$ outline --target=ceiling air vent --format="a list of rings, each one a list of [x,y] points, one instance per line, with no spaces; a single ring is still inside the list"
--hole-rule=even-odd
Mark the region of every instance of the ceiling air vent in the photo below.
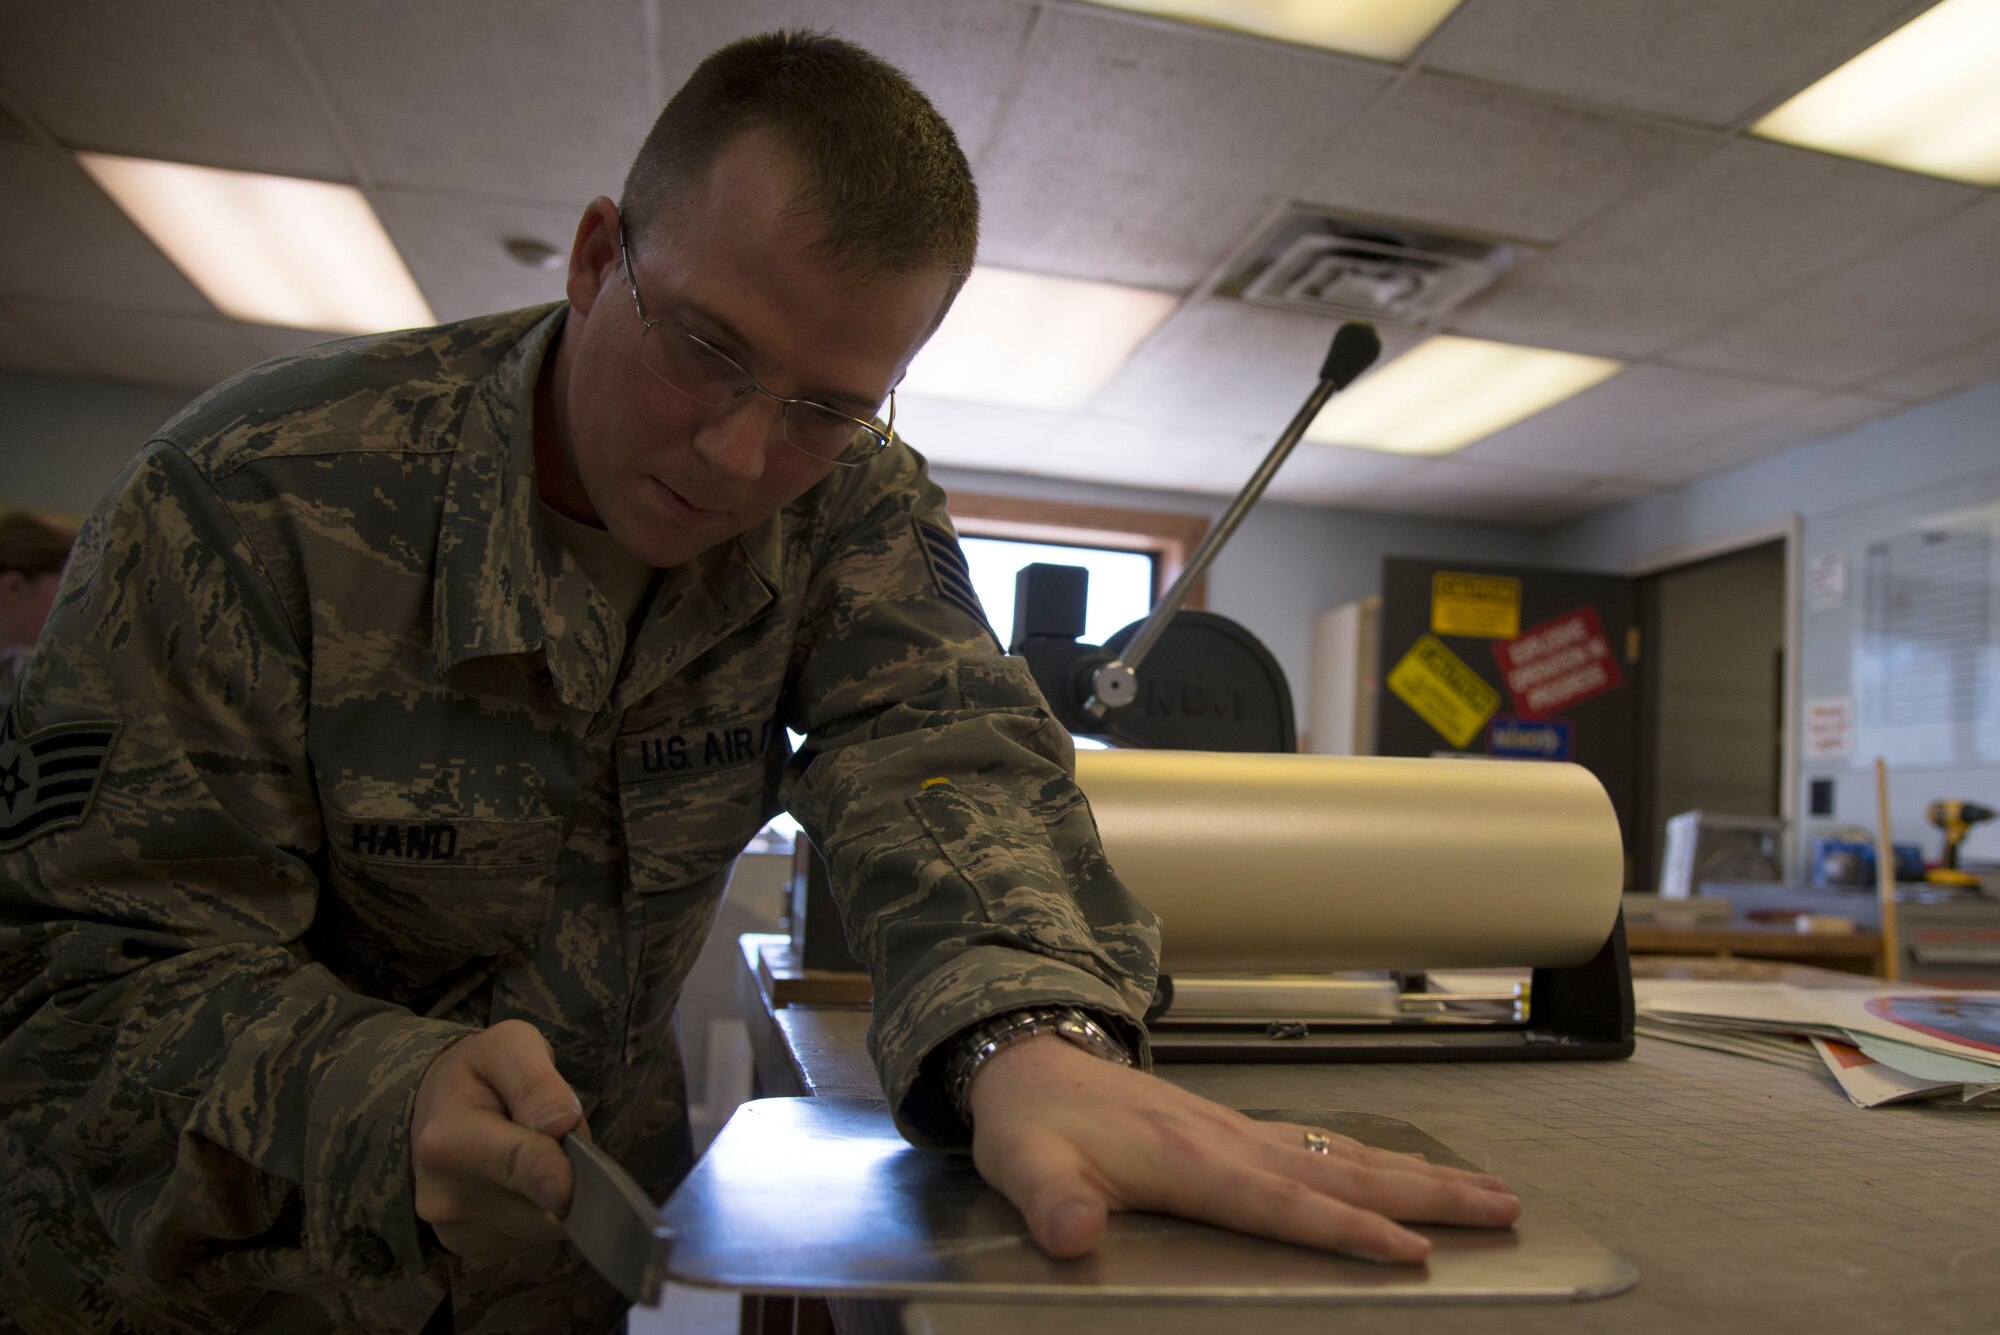
[[[1493,282],[1524,251],[1522,247],[1469,240],[1392,224],[1346,220],[1294,207],[1278,219],[1216,286],[1216,294],[1289,310],[1410,325],[1428,324]]]

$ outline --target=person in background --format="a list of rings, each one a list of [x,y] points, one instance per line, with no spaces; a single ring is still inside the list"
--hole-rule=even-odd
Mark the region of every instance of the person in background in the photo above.
[[[9,705],[23,664],[35,643],[50,612],[75,535],[24,511],[18,510],[0,514],[0,709]]]

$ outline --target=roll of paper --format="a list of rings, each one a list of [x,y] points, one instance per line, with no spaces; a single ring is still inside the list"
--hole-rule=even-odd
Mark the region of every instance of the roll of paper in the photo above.
[[[1619,827],[1607,794],[1588,770],[1566,763],[1130,750],[1079,751],[1076,768],[1112,865],[1131,890],[1163,919],[1162,970],[1191,973],[1577,965],[1591,958],[1608,938],[1620,906],[1624,867]]]

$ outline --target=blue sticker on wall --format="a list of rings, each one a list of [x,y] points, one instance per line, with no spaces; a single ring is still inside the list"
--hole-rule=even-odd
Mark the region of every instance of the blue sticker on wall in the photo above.
[[[1568,721],[1528,720],[1500,716],[1492,721],[1489,737],[1489,752],[1495,757],[1563,761],[1569,760],[1571,753],[1571,725]]]

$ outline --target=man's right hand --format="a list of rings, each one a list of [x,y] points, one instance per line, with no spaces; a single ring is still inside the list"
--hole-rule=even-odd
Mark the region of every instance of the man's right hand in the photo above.
[[[559,1218],[568,1213],[573,1175],[559,1138],[584,1123],[577,1095],[556,1071],[548,1041],[527,1021],[508,1020],[453,1044],[432,1061],[419,1084],[410,1123],[416,1212],[447,1249],[469,1258],[495,1257],[564,1237]]]

